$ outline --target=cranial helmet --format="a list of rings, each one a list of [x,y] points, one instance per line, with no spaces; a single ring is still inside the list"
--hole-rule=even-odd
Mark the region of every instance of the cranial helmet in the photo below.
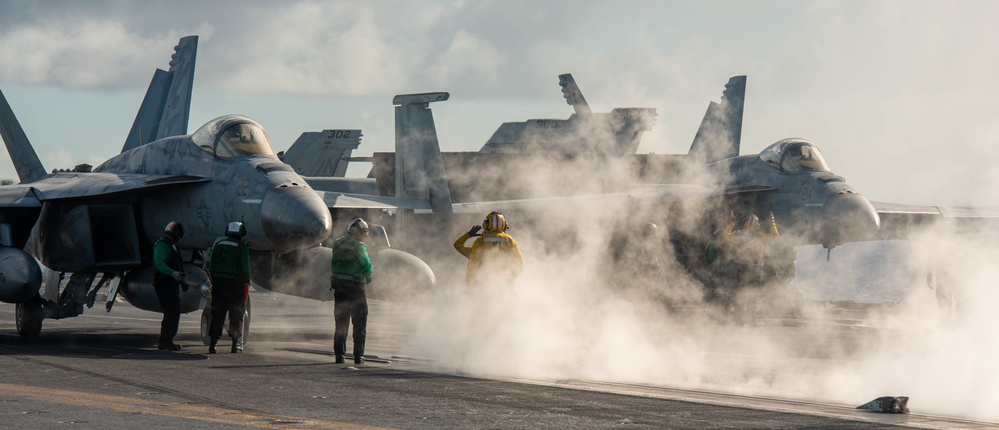
[[[359,234],[366,236],[369,234],[369,226],[367,222],[361,218],[357,218],[352,220],[347,229],[348,234],[354,235]]]
[[[183,238],[184,233],[184,229],[181,223],[177,222],[171,222],[166,225],[164,233],[166,234],[170,234],[177,239]]]
[[[754,213],[746,216],[742,227],[751,229],[758,228],[760,225],[758,217]]]
[[[645,237],[653,237],[658,235],[658,227],[655,223],[647,222],[643,227],[642,231]]]
[[[499,211],[494,211],[489,213],[486,218],[483,222],[483,228],[488,231],[506,231],[508,228],[505,218]]]
[[[226,236],[238,238],[244,237],[246,234],[246,230],[244,224],[240,221],[233,221],[228,224],[225,232]]]

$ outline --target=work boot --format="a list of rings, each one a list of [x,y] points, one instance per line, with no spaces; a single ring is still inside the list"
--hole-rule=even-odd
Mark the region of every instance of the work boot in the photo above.
[[[218,339],[216,338],[212,338],[209,347],[209,354],[216,354],[217,352],[217,347]]]
[[[357,364],[361,364],[365,362],[363,356],[359,355],[355,355],[354,358],[354,363]]]
[[[233,340],[231,348],[231,353],[241,353],[243,350],[243,346],[240,338],[233,338]]]
[[[162,343],[158,345],[158,349],[161,350],[165,350],[178,351],[182,349],[183,348],[179,345],[171,342],[171,343],[164,344]]]
[[[343,364],[344,362],[344,358],[342,354],[336,354],[335,357],[335,364]]]

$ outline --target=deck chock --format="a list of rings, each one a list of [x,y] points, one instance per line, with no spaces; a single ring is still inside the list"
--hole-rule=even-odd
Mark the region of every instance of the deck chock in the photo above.
[[[883,397],[880,397],[856,408],[875,412],[892,413],[909,413],[909,410],[907,406],[908,397],[902,396],[893,397],[891,396],[887,396]]]

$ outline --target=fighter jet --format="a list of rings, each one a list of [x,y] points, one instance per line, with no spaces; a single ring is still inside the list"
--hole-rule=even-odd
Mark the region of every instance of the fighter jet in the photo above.
[[[513,122],[503,123],[494,133],[479,151],[487,153],[569,153],[573,154],[592,153],[611,156],[621,156],[635,153],[640,143],[642,134],[654,125],[657,113],[655,108],[615,108],[609,113],[596,113],[592,112],[571,74],[563,74],[558,76],[563,95],[567,103],[574,107],[574,113],[567,119],[532,119],[522,122]]]
[[[882,225],[882,218],[891,220],[892,230],[899,231],[899,226],[921,227],[940,222],[968,225],[999,214],[967,209],[951,209],[872,202],[842,177],[834,173],[815,144],[800,138],[781,139],[756,154],[739,155],[745,76],[731,79],[721,102],[711,104],[687,155],[636,155],[619,160],[625,166],[662,166],[655,175],[634,174],[645,181],[641,185],[624,180],[619,189],[586,188],[592,182],[568,181],[575,191],[566,195],[488,200],[458,200],[451,209],[456,213],[483,214],[496,209],[518,220],[546,244],[574,241],[569,226],[580,217],[602,216],[609,220],[632,220],[637,227],[648,220],[667,227],[677,249],[678,260],[688,268],[700,264],[706,246],[733,216],[757,214],[762,221],[772,214],[780,229],[781,245],[790,255],[790,270],[793,270],[793,245],[820,244],[829,250],[848,242],[886,239],[887,231]],[[508,191],[519,176],[508,169],[499,180],[485,179],[484,184],[501,184],[490,188]],[[599,170],[582,170],[581,174],[600,177]],[[542,172],[544,167],[530,167],[526,172]],[[388,154],[375,154],[375,165],[380,165],[379,158]],[[380,182],[390,182],[387,174]],[[481,169],[486,176],[489,169]]]
[[[266,289],[321,300],[333,299],[328,286],[330,250],[319,245],[356,213],[434,209],[430,199],[403,199],[317,191],[276,156],[265,129],[252,118],[227,114],[210,121],[191,134],[185,134],[191,82],[185,65],[192,67],[197,36],[181,39],[170,73],[157,70],[122,152],[93,169],[81,168],[47,174],[5,98],[0,91],[0,132],[22,182],[0,188],[0,301],[16,304],[16,330],[23,336],[39,335],[44,318],[59,319],[81,315],[85,305],[92,306],[99,289],[114,278],[121,296],[139,309],[162,312],[152,286],[151,246],[172,220],[185,225],[185,234],[178,244],[185,258],[184,269],[190,287],[181,297],[182,313],[192,312],[202,306],[210,285],[201,264],[202,256],[231,220],[243,220],[253,261],[252,283]],[[373,292],[398,285],[417,289],[432,286],[435,278],[427,265],[412,255],[393,249],[376,247],[372,253],[379,271],[370,286]],[[43,292],[40,262],[51,274],[72,273],[65,286],[50,281]],[[108,310],[116,293],[109,293]]]

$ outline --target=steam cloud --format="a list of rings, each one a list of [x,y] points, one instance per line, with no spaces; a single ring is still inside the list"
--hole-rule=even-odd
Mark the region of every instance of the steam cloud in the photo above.
[[[757,318],[741,324],[718,307],[705,302],[702,289],[670,255],[677,250],[664,246],[665,276],[660,280],[640,279],[628,267],[613,263],[614,238],[624,231],[631,248],[647,239],[639,232],[645,221],[657,222],[663,235],[667,223],[689,226],[710,222],[720,209],[717,205],[693,206],[667,213],[666,206],[613,201],[607,204],[561,205],[555,210],[506,214],[527,261],[527,269],[515,284],[470,288],[463,285],[464,261],[449,244],[485,213],[450,220],[419,253],[430,256],[439,280],[435,291],[406,304],[404,320],[414,328],[413,344],[420,356],[433,359],[441,368],[474,375],[551,380],[572,378],[708,389],[747,395],[796,398],[855,406],[884,395],[910,396],[910,408],[917,412],[990,420],[999,419],[999,374],[990,370],[999,357],[999,338],[993,334],[999,315],[990,311],[999,298],[994,285],[999,275],[993,234],[962,235],[941,229],[914,240],[847,244],[833,251],[829,262],[821,246],[797,246],[797,284],[806,299],[799,318],[789,318],[757,304]],[[533,188],[564,185],[569,181],[602,191],[640,182],[633,165],[605,160],[607,165],[566,180],[566,170],[511,171],[509,163],[502,166],[475,165],[476,177],[503,188]],[[938,282],[928,282],[930,272]]]

